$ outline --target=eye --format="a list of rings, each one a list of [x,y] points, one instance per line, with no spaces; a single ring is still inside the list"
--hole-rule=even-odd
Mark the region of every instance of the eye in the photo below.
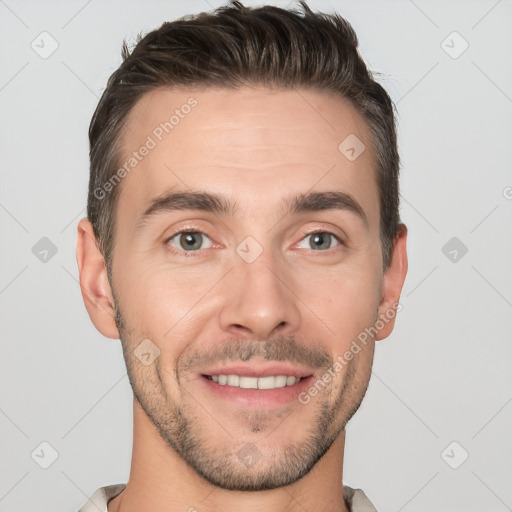
[[[300,248],[313,249],[319,249],[323,251],[330,249],[332,245],[333,240],[337,242],[337,245],[344,245],[340,238],[332,233],[325,231],[315,231],[317,232],[310,233],[302,240],[310,239],[309,247],[302,247]]]
[[[201,247],[204,239],[210,240],[208,236],[200,231],[188,229],[184,229],[177,232],[167,239],[165,243],[178,250],[178,251],[182,250],[186,252],[197,252],[197,250],[211,247],[211,243],[206,247]]]

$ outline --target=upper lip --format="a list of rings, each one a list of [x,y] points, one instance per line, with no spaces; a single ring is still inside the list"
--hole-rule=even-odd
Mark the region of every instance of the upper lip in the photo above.
[[[235,375],[253,377],[280,376],[278,375],[301,377],[307,377],[313,374],[312,370],[303,367],[299,367],[284,363],[259,364],[255,363],[238,363],[210,368],[200,372],[203,375]]]

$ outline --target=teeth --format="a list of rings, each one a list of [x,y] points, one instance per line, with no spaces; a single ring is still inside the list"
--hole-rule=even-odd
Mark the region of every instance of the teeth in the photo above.
[[[258,381],[259,379],[255,377],[250,377],[242,376],[240,377],[239,378],[239,387],[246,389],[258,389]]]
[[[230,386],[239,386],[239,380],[240,380],[239,376],[235,375],[228,375],[227,378],[227,384]]]
[[[252,377],[233,375],[224,375],[214,375],[210,378],[215,382],[221,385],[228,385],[234,387],[239,387],[245,389],[264,389],[266,390],[280,388],[293,385],[301,379],[294,376],[285,376],[281,375],[277,376],[256,377]]]
[[[275,383],[276,379],[277,378],[273,376],[269,376],[267,377],[262,377],[258,379],[258,388],[261,389],[272,389],[276,387]]]

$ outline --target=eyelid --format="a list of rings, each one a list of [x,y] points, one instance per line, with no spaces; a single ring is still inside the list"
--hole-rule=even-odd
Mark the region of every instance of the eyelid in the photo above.
[[[199,228],[192,225],[187,225],[187,226],[179,228],[170,235],[165,237],[164,244],[168,247],[170,251],[176,254],[195,255],[205,251],[205,249],[200,249],[191,251],[179,250],[169,245],[170,240],[181,234],[188,233],[198,233],[212,240],[211,237],[204,231]],[[306,237],[317,233],[328,234],[334,237],[339,244],[333,248],[330,248],[326,250],[314,251],[313,249],[309,249],[311,252],[326,253],[330,251],[336,247],[345,246],[346,243],[343,237],[326,228],[316,227],[302,230],[301,234],[302,238],[294,244],[294,246],[303,241]],[[219,244],[216,244],[212,241],[212,246],[207,248],[208,249],[215,247],[219,247]]]
[[[306,237],[317,233],[328,234],[335,238],[338,243],[337,246],[330,248],[326,250],[314,251],[311,248],[310,251],[320,253],[326,253],[336,248],[335,247],[346,246],[346,242],[342,236],[336,233],[331,230],[324,228],[311,228],[302,231],[302,237],[295,245],[303,241]]]
[[[177,249],[171,246],[170,243],[171,240],[179,235],[187,233],[198,233],[206,237],[211,240],[211,246],[206,249],[217,246],[212,240],[210,236],[204,231],[194,226],[190,225],[185,227],[181,227],[168,236],[166,236],[164,240],[164,244],[169,250],[175,254],[183,254],[186,256],[194,256],[198,253],[202,253],[205,249],[194,250],[192,251],[188,251]]]

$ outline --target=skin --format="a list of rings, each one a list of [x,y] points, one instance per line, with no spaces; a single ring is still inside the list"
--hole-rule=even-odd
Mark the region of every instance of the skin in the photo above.
[[[391,265],[383,272],[379,230],[380,215],[374,153],[368,125],[347,100],[323,93],[304,90],[271,90],[259,87],[242,87],[238,89],[158,90],[145,94],[129,113],[123,138],[124,157],[141,146],[159,124],[193,95],[198,104],[121,182],[111,284],[108,279],[105,262],[96,244],[91,224],[84,218],[78,224],[77,255],[82,293],[91,321],[104,336],[122,341],[129,376],[134,392],[134,435],[131,473],[126,489],[109,503],[109,512],[197,510],[201,511],[347,511],[342,494],[342,473],[346,423],[359,407],[369,383],[375,341],[388,337],[394,326],[394,317],[388,320],[306,405],[297,400],[277,406],[240,404],[215,396],[206,385],[200,370],[229,359],[238,363],[252,349],[248,364],[263,366],[278,358],[298,367],[303,353],[312,361],[313,382],[322,377],[338,356],[349,349],[353,340],[398,303],[407,271],[406,227],[402,224],[395,240]],[[196,210],[166,212],[152,217],[138,233],[134,228],[153,197],[169,190],[201,190],[222,194],[240,207],[235,217]],[[351,211],[328,210],[282,215],[282,199],[290,194],[313,191],[344,191],[355,198],[366,214],[368,227]],[[337,148],[349,134],[356,134],[367,148],[355,161],[349,161]],[[238,255],[235,248],[249,236],[256,240],[263,251],[251,264]],[[135,356],[136,347],[147,338],[161,351],[153,363],[144,366]],[[187,226],[204,235],[191,256],[185,255],[184,234],[167,241],[177,231]],[[258,461],[249,467],[238,454],[245,447],[256,452]],[[324,232],[324,242],[316,242],[306,229]]]

